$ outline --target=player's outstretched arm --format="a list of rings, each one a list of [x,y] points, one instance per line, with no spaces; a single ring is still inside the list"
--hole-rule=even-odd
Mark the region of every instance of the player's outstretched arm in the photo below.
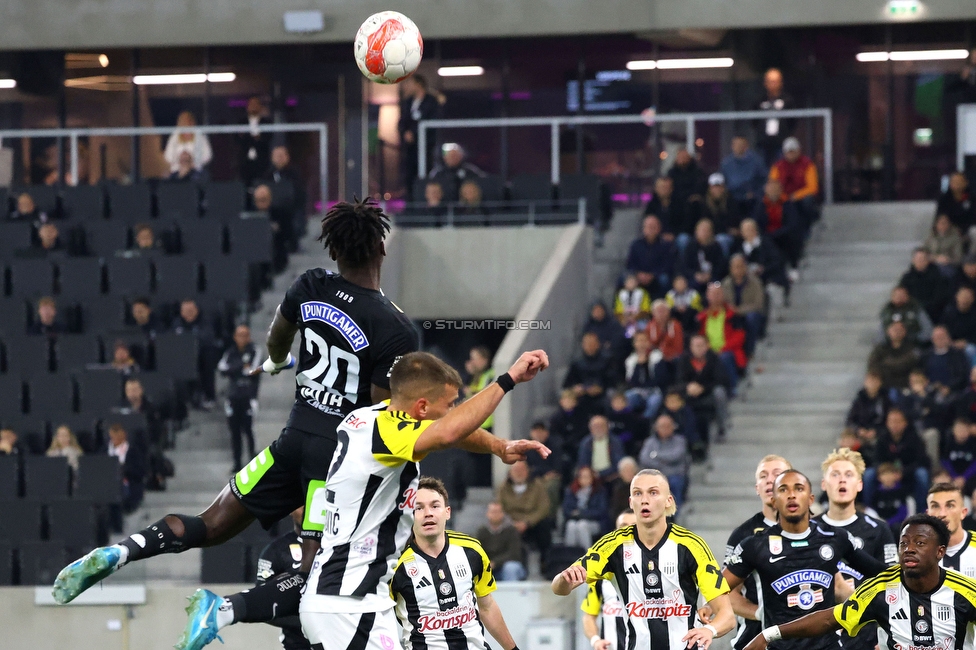
[[[490,594],[488,594],[477,598],[477,604],[481,619],[491,636],[496,640],[503,650],[517,650],[517,645],[512,636],[503,617],[499,607]]]
[[[587,574],[586,570],[578,564],[574,564],[556,576],[553,580],[551,586],[553,592],[557,595],[564,596],[568,595],[576,588],[586,582]]]
[[[682,640],[689,648],[696,646],[702,650],[706,650],[715,638],[725,635],[734,628],[735,622],[731,604],[727,594],[722,594],[707,602],[711,612],[710,620],[704,626],[694,628],[685,635]]]
[[[611,643],[604,639],[600,638],[598,622],[597,617],[591,614],[583,612],[582,621],[584,636],[589,639],[593,650],[611,650]]]
[[[494,454],[507,464],[512,464],[520,460],[525,460],[525,455],[529,450],[538,452],[543,458],[547,458],[551,452],[549,448],[539,442],[525,439],[515,440],[503,440],[483,429],[479,429],[461,441],[455,446],[461,449],[475,453]]]
[[[269,358],[265,363],[252,370],[250,375],[256,375],[262,372],[267,372],[272,375],[294,365],[294,361],[290,354],[291,347],[295,336],[298,331],[298,326],[285,318],[282,314],[279,306],[276,310],[275,315],[268,332],[267,343]]]
[[[769,643],[779,639],[812,638],[842,629],[836,619],[832,608],[809,614],[785,624],[768,628],[758,635],[746,646],[744,650],[765,650]]]
[[[414,455],[417,460],[423,458],[426,454],[453,446],[479,429],[481,425],[494,411],[506,393],[497,380],[473,397],[453,409],[449,413],[426,428],[414,444]],[[522,354],[509,370],[507,374],[515,384],[524,383],[532,379],[549,365],[548,357],[544,351],[537,350]]]

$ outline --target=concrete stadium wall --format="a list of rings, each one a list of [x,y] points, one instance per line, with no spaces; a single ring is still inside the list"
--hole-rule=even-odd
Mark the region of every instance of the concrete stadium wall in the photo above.
[[[886,21],[883,0],[856,3],[845,0],[820,0],[816,2],[783,2],[779,0],[650,0],[488,0],[462,3],[445,0],[332,0],[301,0],[285,3],[245,0],[8,0],[0,26],[0,42],[5,50],[185,45],[221,45],[272,43],[351,42],[362,20],[373,12],[390,9],[401,11],[414,19],[426,38],[524,36],[540,34],[627,33],[653,30],[877,23]],[[976,18],[976,4],[969,0],[929,0],[923,4],[923,20],[955,20]],[[283,26],[283,13],[288,10],[321,10],[325,18],[325,31],[309,35],[287,34]]]

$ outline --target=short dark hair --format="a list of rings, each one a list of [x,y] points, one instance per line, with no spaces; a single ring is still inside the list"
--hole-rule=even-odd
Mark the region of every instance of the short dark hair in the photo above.
[[[549,427],[544,421],[536,421],[531,424],[530,430],[534,430],[541,429],[548,431]]]
[[[132,307],[139,304],[143,304],[147,307],[151,308],[151,303],[148,297],[142,296],[135,298],[132,302]]]
[[[423,489],[430,490],[439,494],[444,500],[444,505],[449,507],[450,506],[448,493],[445,485],[439,478],[428,476],[423,476],[419,479],[418,490]]]
[[[426,91],[428,88],[428,83],[426,79],[423,75],[417,74],[413,74],[411,78],[422,88]]]
[[[804,473],[797,469],[791,467],[782,472],[779,476],[781,477],[790,474],[796,474],[802,477],[806,481],[808,485],[812,487],[812,483],[808,477]]]
[[[927,495],[931,495],[936,493],[951,492],[957,492],[963,499],[965,495],[961,489],[953,483],[945,482],[940,482],[932,485],[927,491]]]
[[[113,422],[109,427],[109,432],[118,432],[127,433],[125,427],[119,422]]]
[[[364,267],[381,255],[381,247],[387,233],[391,229],[389,218],[378,204],[368,198],[360,201],[336,203],[321,220],[321,233],[318,238],[333,259],[342,264],[355,268]]]
[[[903,531],[909,526],[914,525],[925,525],[930,527],[936,534],[941,546],[949,546],[950,533],[948,529],[947,524],[938,518],[927,514],[920,513],[911,516],[904,520],[901,525],[900,530]],[[901,536],[899,532],[899,541]]]
[[[390,373],[390,386],[392,395],[412,401],[424,397],[434,400],[442,394],[445,384],[459,388],[463,385],[459,372],[433,355],[425,352],[413,352],[403,356],[393,366]]]

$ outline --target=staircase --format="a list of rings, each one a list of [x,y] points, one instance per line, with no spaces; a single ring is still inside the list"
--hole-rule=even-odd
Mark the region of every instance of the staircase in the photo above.
[[[748,382],[740,383],[740,396],[731,403],[732,428],[725,443],[713,445],[710,461],[693,469],[689,500],[681,516],[682,523],[703,537],[720,558],[730,531],[761,508],[754,489],[754,473],[758,462],[765,454],[780,453],[811,478],[815,491],[819,491],[820,463],[835,445],[850,403],[861,384],[868,354],[879,331],[878,313],[892,287],[909,264],[910,251],[924,239],[934,211],[930,202],[828,205],[810,243],[800,281],[793,287],[791,307],[775,312],[765,341],[758,346]]]

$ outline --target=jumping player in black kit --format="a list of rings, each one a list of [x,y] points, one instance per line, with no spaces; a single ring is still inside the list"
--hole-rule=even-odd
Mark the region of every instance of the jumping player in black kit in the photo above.
[[[418,348],[417,334],[408,318],[380,291],[380,271],[386,253],[384,239],[390,228],[388,217],[374,203],[338,203],[323,217],[320,240],[338,266],[339,274],[320,269],[308,270],[294,282],[276,312],[267,340],[269,357],[258,371],[274,374],[297,365],[289,351],[296,333],[301,333],[301,349],[296,370],[296,400],[287,424],[278,439],[241,469],[207,509],[198,516],[171,514],[113,546],[97,548],[61,571],[52,590],[56,601],[64,604],[126,564],[165,553],[178,553],[192,548],[218,545],[236,536],[256,518],[267,528],[299,507],[324,498],[324,483],[336,445],[336,429],[348,412],[389,398],[389,372],[398,358]],[[269,621],[276,607],[278,614],[297,613],[300,591],[316,551],[323,523],[309,518],[317,509],[308,507],[303,528],[303,574],[279,576],[263,588],[252,589],[235,603],[240,611],[234,612],[229,601],[222,606],[220,614],[236,621]]]
[[[784,472],[775,481],[775,503],[779,522],[764,532],[746,539],[738,545],[729,559],[724,574],[732,589],[736,589],[753,570],[759,575],[761,606],[757,612],[736,612],[747,617],[759,613],[764,627],[789,621],[801,613],[829,608],[835,604],[835,576],[840,559],[866,576],[872,577],[884,569],[885,565],[855,547],[851,537],[841,530],[810,523],[810,508],[813,498],[809,480],[800,471],[790,469]],[[837,646],[836,636],[787,643],[776,643],[776,650],[820,650]]]

